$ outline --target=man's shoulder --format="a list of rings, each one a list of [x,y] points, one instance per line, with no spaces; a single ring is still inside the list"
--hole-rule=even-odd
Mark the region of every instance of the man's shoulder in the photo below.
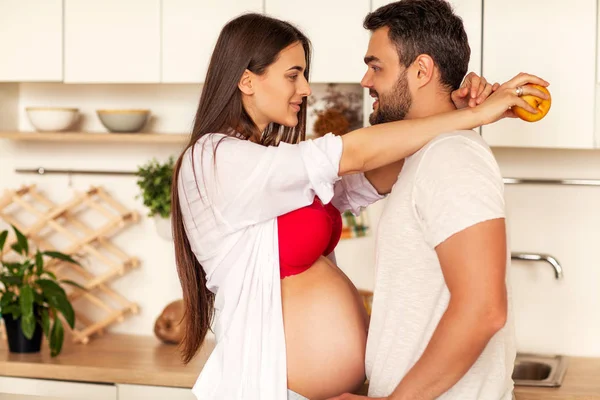
[[[440,135],[431,141],[418,152],[414,154],[412,162],[415,167],[415,172],[419,175],[426,175],[429,173],[439,173],[444,170],[443,174],[451,173],[450,170],[461,169],[470,169],[477,170],[481,173],[485,170],[491,170],[496,175],[500,176],[499,166],[490,148],[483,138],[477,132],[470,130],[456,131]]]
[[[481,136],[476,132],[472,130],[462,130],[450,132],[437,136],[411,157],[413,162],[420,163],[426,158],[433,158],[438,159],[448,157],[454,158],[459,156],[468,158],[480,156],[486,158],[490,158],[495,161],[493,154],[489,146]]]
[[[443,151],[466,147],[473,147],[477,149],[485,150],[487,152],[491,152],[490,148],[483,138],[478,133],[473,130],[460,130],[442,134],[438,136],[423,147],[422,151],[425,152],[435,147],[437,151]]]

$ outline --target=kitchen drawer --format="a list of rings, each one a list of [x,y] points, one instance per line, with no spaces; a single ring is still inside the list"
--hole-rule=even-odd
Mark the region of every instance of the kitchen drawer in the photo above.
[[[59,399],[64,400],[68,399],[79,400],[117,400],[117,389],[115,385],[111,384],[96,384],[64,381],[6,377],[0,377],[0,400],[52,400]]]

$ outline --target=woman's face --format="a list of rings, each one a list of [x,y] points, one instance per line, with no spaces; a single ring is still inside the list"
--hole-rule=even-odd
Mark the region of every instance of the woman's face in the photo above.
[[[291,128],[298,124],[298,114],[303,99],[311,94],[311,89],[303,73],[306,68],[305,52],[301,43],[298,42],[289,46],[280,52],[276,61],[268,67],[263,75],[252,74],[252,95],[247,96],[245,104],[247,110],[262,132],[269,123],[277,123]]]

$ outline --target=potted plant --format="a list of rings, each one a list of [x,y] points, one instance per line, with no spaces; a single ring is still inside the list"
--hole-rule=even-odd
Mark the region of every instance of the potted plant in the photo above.
[[[172,179],[174,168],[174,158],[170,157],[166,162],[161,163],[154,158],[147,163],[139,167],[136,174],[138,177],[137,184],[141,190],[141,196],[143,199],[143,204],[149,209],[148,216],[154,218],[158,234],[162,237],[168,240],[172,240],[171,217],[171,193]]]
[[[5,323],[10,352],[22,353],[39,352],[41,346],[42,334],[47,338],[52,357],[57,356],[61,351],[64,338],[64,327],[59,317],[60,313],[72,329],[75,324],[75,316],[74,311],[65,291],[60,284],[69,284],[85,290],[74,282],[67,280],[59,280],[47,267],[47,258],[56,259],[76,264],[80,264],[67,255],[56,251],[41,251],[37,248],[34,254],[30,253],[29,241],[16,227],[12,226],[16,237],[16,242],[11,247],[17,255],[8,260],[4,252],[4,247],[9,233],[8,229],[0,232],[0,311]]]

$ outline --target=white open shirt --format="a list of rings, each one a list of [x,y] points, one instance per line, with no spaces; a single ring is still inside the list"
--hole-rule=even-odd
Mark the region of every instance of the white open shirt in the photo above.
[[[356,214],[364,207],[382,198],[361,173],[340,178],[338,172],[342,149],[342,138],[331,134],[294,145],[282,143],[278,146],[267,147],[221,134],[204,135],[196,144],[192,159],[191,148],[184,156],[179,176],[178,190],[185,228],[191,247],[207,276],[207,286],[215,295],[216,319],[214,325],[216,345],[192,390],[197,399],[237,400],[242,399],[281,400],[287,398],[286,353],[282,315],[277,223],[276,217],[311,204],[317,195],[324,204],[331,202],[341,211],[350,210]],[[216,162],[213,156],[215,147],[219,140]]]

